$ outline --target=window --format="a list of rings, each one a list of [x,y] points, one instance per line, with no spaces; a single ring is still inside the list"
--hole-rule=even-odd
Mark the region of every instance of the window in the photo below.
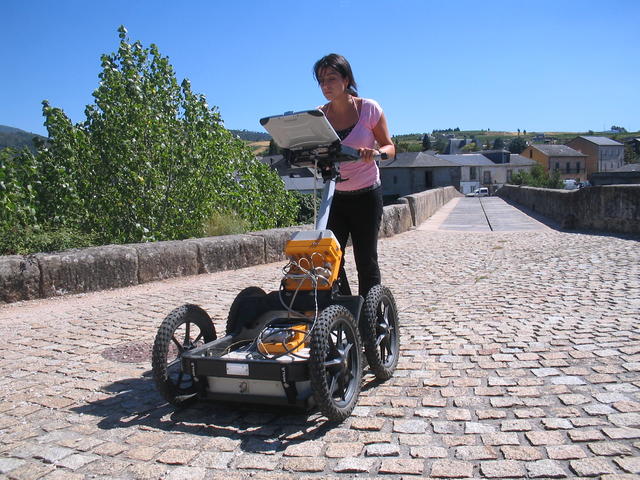
[[[555,170],[559,171],[560,169],[560,164],[559,162],[555,162]]]
[[[397,184],[397,176],[393,176],[393,183],[396,184]]]
[[[566,173],[571,173],[571,171],[570,162],[567,162],[566,165]]]
[[[470,180],[476,180],[477,178],[477,167],[470,167]]]
[[[511,182],[512,178],[512,170],[510,169],[507,170],[506,178],[507,182]]]
[[[581,169],[581,162],[577,161],[579,162],[576,162],[576,173],[580,173]]]
[[[483,184],[491,184],[491,171],[484,171],[483,174]]]

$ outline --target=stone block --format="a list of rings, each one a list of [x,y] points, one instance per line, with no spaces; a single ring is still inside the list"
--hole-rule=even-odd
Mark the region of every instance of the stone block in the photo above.
[[[388,237],[408,231],[413,225],[413,223],[410,208],[405,204],[397,204],[384,207],[382,219],[379,232],[379,237]]]
[[[219,271],[237,269],[265,263],[265,241],[262,236],[246,235],[227,235],[223,236],[187,240],[183,242],[197,249],[197,270],[193,273],[211,273]]]
[[[138,259],[138,279],[139,283],[143,283],[175,277],[198,274],[198,251],[197,246],[185,241],[164,241],[162,242],[145,243],[129,245],[137,251]]]
[[[6,303],[34,299],[40,297],[40,269],[37,260],[32,256],[27,257],[15,255],[0,257],[0,303]]]
[[[131,246],[121,245],[108,245],[106,246],[85,248],[53,253],[41,253],[35,255],[41,269],[41,293],[43,297],[57,296],[72,293],[80,293],[134,285],[138,283],[138,256],[135,249]]]
[[[302,225],[293,227],[273,229],[248,233],[250,235],[263,238],[264,242],[265,258],[263,263],[271,263],[285,260],[284,249],[286,244],[294,234],[302,230],[309,230],[313,229],[313,225]]]

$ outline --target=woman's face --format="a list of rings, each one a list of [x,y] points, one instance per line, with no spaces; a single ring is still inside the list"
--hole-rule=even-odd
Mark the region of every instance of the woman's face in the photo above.
[[[340,75],[340,73],[332,68],[328,67],[319,71],[318,78],[319,85],[325,98],[330,101],[343,94],[347,90],[348,84],[348,80]]]

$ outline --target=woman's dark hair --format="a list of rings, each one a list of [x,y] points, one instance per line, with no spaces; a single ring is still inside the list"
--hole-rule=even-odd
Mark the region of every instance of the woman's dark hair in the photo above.
[[[314,64],[313,70],[315,79],[319,82],[318,76],[323,69],[331,68],[338,72],[343,78],[348,80],[347,91],[350,95],[357,96],[357,85],[353,75],[351,67],[346,58],[338,54],[332,53],[323,57]]]

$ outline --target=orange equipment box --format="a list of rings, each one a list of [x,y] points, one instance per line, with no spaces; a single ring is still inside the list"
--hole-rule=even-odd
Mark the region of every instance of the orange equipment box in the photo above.
[[[314,231],[302,231],[295,234],[288,242],[285,247],[285,254],[290,261],[295,262],[289,268],[283,279],[285,289],[290,291],[297,290],[307,291],[315,289],[311,276],[304,271],[313,272],[316,276],[318,290],[329,290],[338,276],[340,263],[342,256],[342,251],[336,238],[330,230],[316,230]]]
[[[264,354],[269,354],[294,353],[306,347],[304,340],[307,333],[307,324],[303,323],[289,326],[275,326],[265,332],[264,340],[258,342],[258,350]]]

